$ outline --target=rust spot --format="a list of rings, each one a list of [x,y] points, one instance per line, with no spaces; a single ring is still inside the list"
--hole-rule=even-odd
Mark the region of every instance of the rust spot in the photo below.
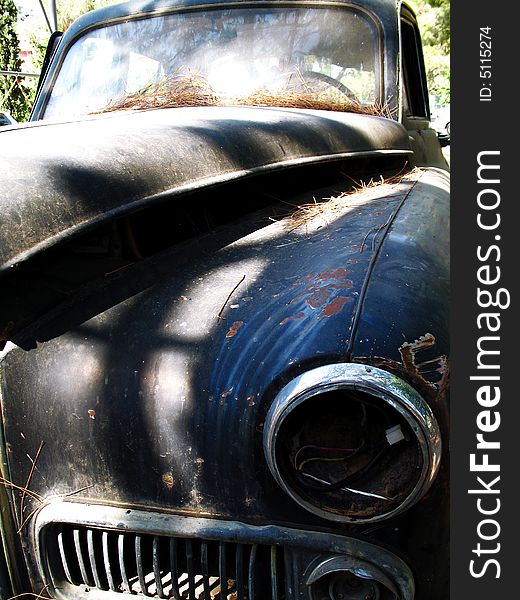
[[[234,388],[232,387],[228,389],[228,390],[221,394],[221,398],[227,398],[232,392]]]
[[[246,507],[251,507],[252,505],[255,501],[253,498],[245,498],[244,503]]]
[[[95,418],[95,411],[92,409],[87,410],[89,418],[94,420]]]
[[[171,490],[173,487],[174,483],[174,479],[171,473],[166,473],[162,475],[162,479],[163,483],[167,488]]]
[[[319,274],[318,278],[323,281],[330,279],[341,279],[345,277],[349,272],[349,271],[343,268],[337,268],[333,269],[327,270]]]
[[[247,399],[248,405],[251,407],[255,405],[254,396],[248,396]]]
[[[332,291],[327,285],[324,288],[318,289],[308,297],[305,301],[310,307],[314,309],[322,306],[326,303],[330,296]]]
[[[300,312],[292,316],[284,318],[280,323],[281,327],[282,326],[293,320],[302,318],[306,315],[305,314],[304,312]]]
[[[305,303],[313,309],[319,308],[325,306],[335,291],[343,289],[351,289],[353,286],[353,282],[345,277],[351,272],[344,268],[337,268],[324,271],[318,274],[314,273],[309,274],[303,277],[292,286],[299,287],[302,285],[306,286],[304,290],[290,301],[289,304],[301,298],[305,298]]]
[[[356,259],[349,259],[345,262],[348,264],[357,264],[359,261]]]
[[[320,314],[318,318],[320,319],[324,317],[330,317],[336,314],[341,311],[344,306],[347,302],[352,301],[352,297],[339,296],[327,304]]]
[[[435,338],[431,333],[427,333],[411,343],[406,341],[398,348],[405,368],[409,372],[415,376],[424,384],[435,389],[444,389],[449,375],[449,370],[447,357],[443,355],[430,359],[420,361],[418,358],[422,353],[427,351],[435,345]]]
[[[199,457],[194,461],[194,462],[196,466],[199,470],[203,467],[202,466],[204,463],[205,462],[203,458]]]
[[[244,324],[243,321],[237,321],[233,323],[226,335],[226,338],[230,338],[235,336],[239,328]]]
[[[214,400],[214,396],[209,396],[208,400],[211,402]]]

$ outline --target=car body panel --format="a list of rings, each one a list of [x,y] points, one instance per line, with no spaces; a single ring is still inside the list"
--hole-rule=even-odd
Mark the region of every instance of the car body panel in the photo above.
[[[184,193],[251,175],[289,167],[374,154],[410,154],[409,142],[405,130],[394,121],[375,116],[269,108],[196,107],[111,115],[69,123],[28,125],[2,143],[0,176],[5,184],[0,193],[0,273],[8,270],[17,263],[99,222]],[[49,134],[60,142],[48,148]]]
[[[445,175],[434,170],[353,194],[339,210],[326,209],[294,227],[290,219],[258,230],[211,255],[197,244],[141,264],[102,288],[103,302],[114,306],[85,322],[61,310],[47,328],[47,341],[30,351],[12,348],[2,362],[2,393],[10,472],[18,474],[17,482],[25,480],[40,442],[45,442],[30,489],[44,498],[68,497],[93,502],[98,498],[127,507],[152,507],[187,515],[239,520],[253,524],[280,523],[326,528],[328,523],[295,506],[275,484],[262,458],[262,424],[273,396],[294,375],[330,361],[355,361],[383,365],[417,386],[417,378],[403,358],[404,336],[418,336],[413,328],[377,337],[368,348],[366,342],[382,311],[387,322],[402,323],[401,307],[404,295],[412,293],[426,315],[420,325],[435,334],[443,352],[446,328],[437,316],[445,314],[447,263],[440,249],[422,248],[411,234],[419,221],[441,240],[446,231]],[[408,268],[395,280],[393,255],[404,247],[416,256],[420,250],[430,250],[423,258],[438,269],[432,286],[408,290]],[[117,303],[125,278],[134,279],[152,271],[148,289]],[[439,565],[428,552],[417,564],[432,573]],[[382,295],[373,291],[391,278],[397,285]],[[434,397],[431,406],[442,421],[444,408]],[[426,500],[417,515],[419,521],[432,504]],[[392,528],[380,527],[379,534],[386,542]],[[84,301],[98,303],[95,287]],[[432,209],[442,216],[425,223]],[[446,514],[434,514],[441,526]],[[57,423],[66,434],[62,437],[56,430]],[[418,264],[418,274],[429,265]],[[430,191],[427,203],[422,187]],[[441,527],[430,530],[435,538]],[[399,544],[410,545],[399,536]]]

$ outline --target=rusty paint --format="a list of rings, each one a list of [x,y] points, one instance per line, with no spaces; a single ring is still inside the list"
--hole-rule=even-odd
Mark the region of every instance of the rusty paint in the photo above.
[[[232,387],[228,389],[228,390],[221,394],[221,398],[227,398],[232,392],[234,388],[235,387]]]
[[[296,314],[289,317],[284,318],[280,323],[281,327],[282,326],[293,320],[302,318],[306,315],[305,314],[304,312],[300,312]]]
[[[162,480],[164,485],[170,490],[173,488],[174,483],[174,479],[171,473],[166,473],[162,475]]]
[[[247,399],[248,404],[251,408],[252,407],[255,405],[254,396],[248,396]]]
[[[449,374],[448,362],[447,357],[443,355],[430,359],[422,361],[417,360],[419,355],[423,352],[431,348],[435,345],[435,337],[431,333],[427,333],[411,343],[407,342],[403,343],[399,348],[399,350],[404,366],[408,372],[412,373],[424,384],[435,389],[443,389],[446,385]]]
[[[338,296],[324,307],[318,318],[330,317],[336,314],[342,310],[344,306],[347,302],[352,301],[352,297],[344,296]]]
[[[89,409],[87,412],[90,419],[95,419],[95,411],[93,409]]]
[[[239,328],[244,324],[243,321],[237,321],[233,323],[226,335],[226,338],[230,338],[235,336]]]
[[[245,498],[244,503],[246,507],[251,507],[252,505],[255,501],[253,498]]]
[[[322,306],[326,303],[330,296],[332,292],[331,288],[324,287],[317,290],[304,300],[310,307],[314,309]]]
[[[318,275],[319,279],[323,281],[330,279],[342,279],[350,272],[346,269],[340,268],[333,269],[327,270],[323,272]]]
[[[341,266],[340,268],[326,270],[320,273],[310,273],[299,279],[292,287],[300,287],[305,284],[305,289],[292,299],[289,304],[302,298],[304,298],[305,303],[313,309],[324,307],[336,291],[344,289],[351,289],[353,286],[353,282],[345,277],[351,272]]]

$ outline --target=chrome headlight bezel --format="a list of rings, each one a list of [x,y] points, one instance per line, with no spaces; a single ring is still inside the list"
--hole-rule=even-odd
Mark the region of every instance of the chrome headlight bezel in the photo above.
[[[407,509],[421,498],[430,487],[438,471],[442,452],[440,429],[431,408],[415,389],[397,376],[377,367],[353,363],[336,363],[318,367],[303,373],[285,385],[277,395],[268,412],[265,423],[263,438],[264,452],[270,471],[281,488],[302,507],[314,514],[325,519],[341,522],[363,523],[379,521],[393,517]],[[397,412],[414,434],[422,459],[422,467],[415,485],[399,505],[386,512],[366,517],[339,513],[327,510],[310,502],[291,486],[283,475],[276,457],[276,448],[281,428],[288,416],[299,406],[314,397],[335,390],[349,390],[364,392]]]

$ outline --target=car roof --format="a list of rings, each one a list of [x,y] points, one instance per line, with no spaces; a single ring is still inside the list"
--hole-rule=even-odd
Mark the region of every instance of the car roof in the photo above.
[[[67,32],[67,37],[75,36],[92,27],[104,22],[148,14],[160,14],[188,8],[231,8],[249,4],[258,7],[274,5],[299,5],[348,6],[367,10],[378,16],[382,22],[388,19],[395,19],[397,4],[395,0],[332,0],[332,2],[328,0],[265,0],[259,1],[245,0],[131,0],[130,1],[104,7],[87,13],[74,22]]]

